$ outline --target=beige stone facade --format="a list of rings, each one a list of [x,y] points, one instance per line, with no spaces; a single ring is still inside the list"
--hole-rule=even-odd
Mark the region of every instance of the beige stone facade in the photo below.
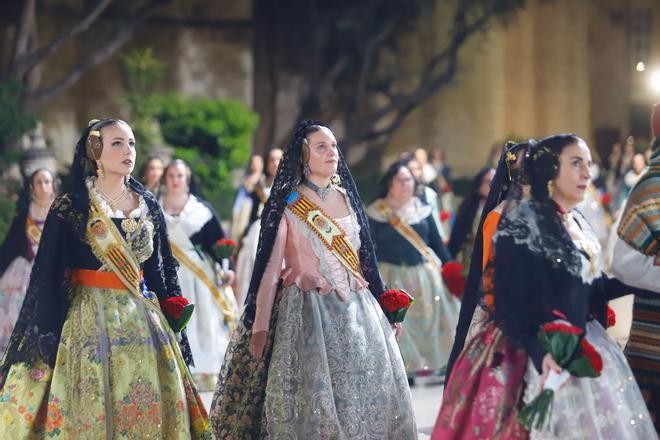
[[[648,83],[651,72],[660,71],[660,3],[654,0],[560,0],[551,2],[529,1],[526,9],[515,16],[504,26],[496,26],[486,34],[475,37],[461,54],[461,71],[452,84],[415,111],[393,138],[388,151],[388,157],[394,158],[398,152],[412,146],[434,147],[440,145],[446,149],[449,161],[458,175],[469,175],[485,164],[493,142],[501,142],[511,135],[522,137],[538,137],[560,132],[573,132],[586,139],[589,144],[601,154],[607,152],[615,138],[621,139],[631,133],[631,121],[635,107],[646,110],[645,121],[632,121],[640,136],[648,136],[648,113],[651,103],[660,100],[660,92],[652,90]],[[637,72],[631,56],[630,19],[634,12],[652,15],[651,49],[645,72]],[[406,62],[401,64],[416,65],[423,56],[442,43],[441,37],[428,30],[409,37]],[[442,19],[435,17],[424,26],[431,27]]]

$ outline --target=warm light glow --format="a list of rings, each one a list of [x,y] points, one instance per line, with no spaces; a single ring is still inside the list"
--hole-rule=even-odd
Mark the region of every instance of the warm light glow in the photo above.
[[[650,79],[650,85],[653,90],[657,92],[660,92],[660,70],[656,70],[651,74]]]
[[[638,62],[636,66],[636,70],[639,72],[641,72],[645,71],[645,63],[641,61],[639,62]]]

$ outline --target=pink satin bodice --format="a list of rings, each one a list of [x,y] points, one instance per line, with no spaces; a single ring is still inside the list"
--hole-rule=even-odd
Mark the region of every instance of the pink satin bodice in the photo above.
[[[272,309],[278,282],[281,278],[285,287],[295,284],[305,292],[316,288],[321,295],[327,294],[334,290],[344,300],[350,293],[350,284],[356,284],[358,289],[365,288],[369,285],[363,278],[351,275],[331,252],[324,248],[320,259],[310,242],[310,233],[301,229],[308,227],[301,222],[285,213],[282,217],[272,252],[261,281],[257,295],[256,314],[252,332],[268,330]],[[355,241],[350,239],[353,235],[357,239],[357,229],[353,215],[336,220],[345,231],[350,240],[355,245]],[[325,264],[324,272],[333,278],[332,282],[323,275],[320,264]],[[311,239],[318,240],[315,236]]]

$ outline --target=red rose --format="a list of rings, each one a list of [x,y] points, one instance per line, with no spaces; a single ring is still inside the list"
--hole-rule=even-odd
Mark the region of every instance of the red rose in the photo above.
[[[607,311],[607,327],[611,327],[615,325],[616,323],[616,314],[614,310],[608,304]]]
[[[606,206],[610,204],[611,200],[611,196],[609,192],[607,192],[603,194],[601,200],[602,204]]]
[[[450,213],[447,211],[441,211],[439,215],[440,215],[440,220],[443,222],[448,221],[450,217]]]
[[[465,288],[466,280],[463,274],[464,268],[462,264],[455,262],[449,262],[442,265],[442,276],[451,294],[456,297],[459,297],[463,295]]]
[[[599,374],[601,373],[603,367],[603,363],[602,359],[600,355],[593,346],[585,339],[587,338],[583,338],[580,342],[581,347],[583,356],[588,357],[591,367]]]
[[[580,328],[569,324],[556,321],[543,324],[542,328],[545,333],[550,333],[554,332],[567,333],[577,335],[581,335],[584,331]]]
[[[235,247],[237,246],[236,242],[230,239],[226,238],[218,240],[217,240],[215,244],[221,246]]]
[[[188,305],[189,303],[187,299],[183,297],[170,297],[160,302],[161,310],[167,315],[175,319],[175,320],[180,318],[182,314],[184,307]]]
[[[406,293],[400,290],[387,290],[382,293],[379,300],[384,309],[389,312],[395,312],[401,309],[406,308],[411,304],[411,297]]]

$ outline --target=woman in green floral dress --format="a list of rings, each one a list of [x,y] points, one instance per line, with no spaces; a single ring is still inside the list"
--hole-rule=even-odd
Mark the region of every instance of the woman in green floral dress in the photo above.
[[[155,198],[130,176],[135,162],[135,141],[130,127],[121,120],[92,120],[78,142],[67,186],[53,204],[47,218],[24,304],[0,368],[0,428],[3,438],[178,439],[211,438],[207,415],[191,379],[186,363],[192,361],[185,336],[180,334],[180,346],[174,330],[180,330],[190,308],[182,299],[176,275],[177,264],[171,254],[163,215]]]

